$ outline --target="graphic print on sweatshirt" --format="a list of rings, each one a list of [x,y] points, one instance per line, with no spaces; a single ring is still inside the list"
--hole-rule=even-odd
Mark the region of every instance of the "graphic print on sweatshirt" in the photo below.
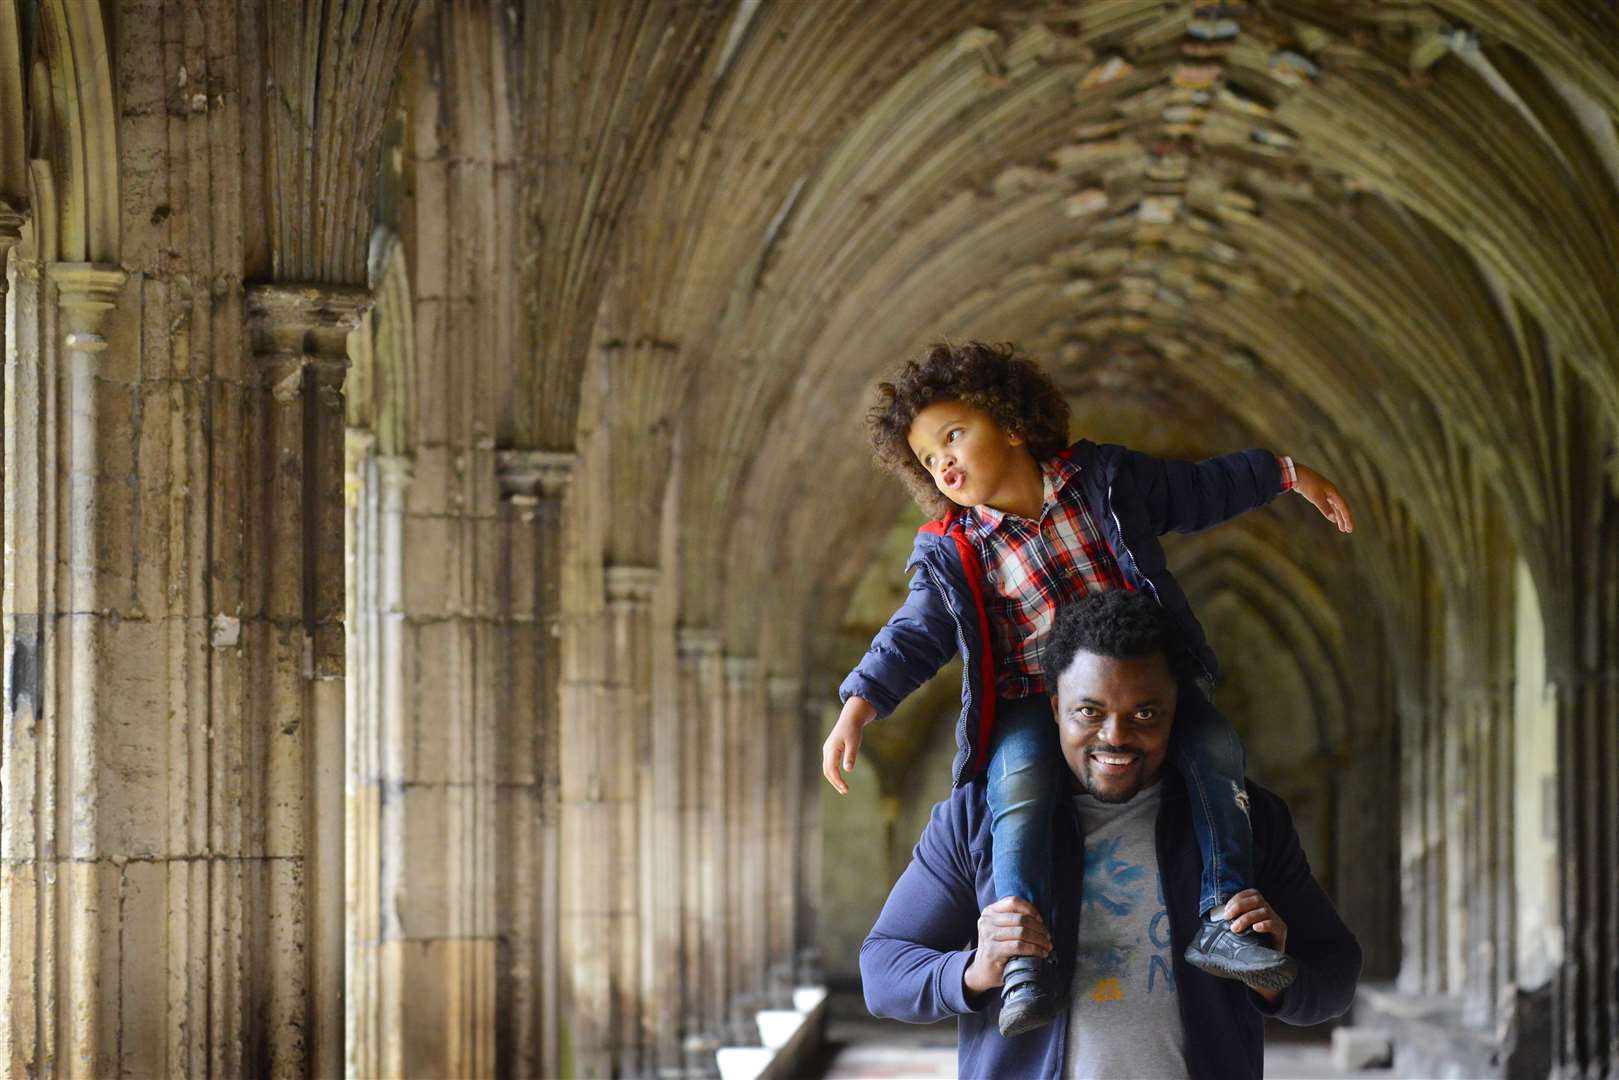
[[[1154,784],[1125,803],[1107,804],[1085,794],[1075,798],[1085,840],[1082,900],[1074,977],[1070,992],[1065,1077],[1184,1075],[1184,1036],[1172,960],[1169,920],[1157,861],[1155,827],[1161,800],[1161,787]]]
[[[1171,963],[1168,915],[1159,875],[1120,853],[1126,838],[1115,836],[1086,844],[1083,917],[1097,931],[1093,934],[1081,933],[1079,968],[1089,973],[1093,984],[1089,995],[1097,1002],[1125,1000],[1127,985],[1147,994],[1176,992]],[[1148,903],[1148,882],[1153,885]]]

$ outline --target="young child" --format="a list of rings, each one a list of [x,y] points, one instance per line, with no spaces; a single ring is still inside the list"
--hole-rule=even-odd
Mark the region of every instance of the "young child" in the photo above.
[[[1191,794],[1195,832],[1204,861],[1199,909],[1205,920],[1184,955],[1195,967],[1263,989],[1282,989],[1293,979],[1295,963],[1254,933],[1230,931],[1220,909],[1253,881],[1243,748],[1230,724],[1207,699],[1219,668],[1187,600],[1167,568],[1158,536],[1167,531],[1198,532],[1296,489],[1344,532],[1353,531],[1349,508],[1333,484],[1307,467],[1258,449],[1194,463],[1157,459],[1120,446],[1068,441],[1069,406],[1053,382],[1012,348],[975,343],[935,346],[880,389],[867,423],[878,461],[901,478],[933,520],[920,529],[907,570],[916,569],[905,601],[840,688],[842,712],[823,748],[823,772],[839,794],[848,792],[842,773],[854,765],[864,725],[892,710],[960,649],[965,671],[952,781],[959,787],[987,768],[996,894],[1031,902],[1048,923],[1050,825],[1064,774],[1051,701],[1041,673],[1041,644],[1061,604],[1100,590],[1126,588],[1149,593],[1171,614],[1201,683],[1183,686],[1170,753]],[[1008,1037],[1051,1021],[1057,1004],[1035,957],[1018,956],[1005,965],[999,1030]],[[1093,767],[1122,773],[1140,766],[1132,754],[1094,754]]]

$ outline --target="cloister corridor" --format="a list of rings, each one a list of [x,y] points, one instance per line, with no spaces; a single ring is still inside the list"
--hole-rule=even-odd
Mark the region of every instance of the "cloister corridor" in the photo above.
[[[961,678],[949,668],[870,729],[846,798],[820,778],[840,681],[906,593],[905,555],[923,516],[872,462],[863,420],[877,382],[936,339],[1017,342],[1069,395],[1075,435],[1184,459],[1261,446],[1319,468],[1353,501],[1357,530],[1340,536],[1298,497],[1164,546],[1226,669],[1219,700],[1247,743],[1251,777],[1288,801],[1311,864],[1365,951],[1352,1026],[1387,1032],[1399,1076],[1619,1077],[1619,3],[1578,0],[0,0],[0,298],[4,299],[0,768],[0,1073],[21,1077],[717,1077],[720,1049],[757,1047],[760,1010],[793,1013],[804,988],[856,989],[858,948],[949,776]]]

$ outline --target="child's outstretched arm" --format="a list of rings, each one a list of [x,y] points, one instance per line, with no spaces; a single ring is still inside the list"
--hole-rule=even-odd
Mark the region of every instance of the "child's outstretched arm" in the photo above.
[[[864,726],[880,716],[888,714],[917,687],[932,677],[957,650],[955,622],[933,585],[930,573],[923,567],[912,578],[907,599],[877,634],[863,659],[841,684],[842,713],[823,747],[823,775],[841,795],[849,790],[841,772],[853,769]]]
[[[1352,513],[1347,502],[1333,483],[1318,472],[1309,467],[1294,462],[1296,476],[1295,489],[1309,501],[1343,533],[1352,533],[1354,528]]]
[[[848,787],[842,773],[853,769],[861,741],[863,728],[878,716],[876,707],[858,695],[852,695],[845,702],[838,720],[823,746],[823,774],[840,794],[848,794]]]
[[[1257,449],[1213,457],[1196,462],[1157,458],[1124,448],[1114,448],[1121,453],[1119,480],[1133,488],[1135,498],[1114,505],[1137,507],[1146,517],[1144,524],[1156,535],[1168,531],[1195,533],[1266,504],[1290,487],[1295,487],[1344,533],[1353,531],[1353,520],[1347,502],[1334,484],[1313,469],[1292,462],[1293,480],[1287,477],[1283,459],[1266,450]]]

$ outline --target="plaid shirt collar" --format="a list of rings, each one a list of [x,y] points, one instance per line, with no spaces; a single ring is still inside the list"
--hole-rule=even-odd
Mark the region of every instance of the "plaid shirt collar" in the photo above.
[[[1059,456],[1054,456],[1039,463],[1043,481],[1043,496],[1042,517],[1055,503],[1058,495],[1079,472],[1079,466]],[[965,516],[980,539],[987,539],[999,529],[1008,514],[985,505],[966,509]]]

